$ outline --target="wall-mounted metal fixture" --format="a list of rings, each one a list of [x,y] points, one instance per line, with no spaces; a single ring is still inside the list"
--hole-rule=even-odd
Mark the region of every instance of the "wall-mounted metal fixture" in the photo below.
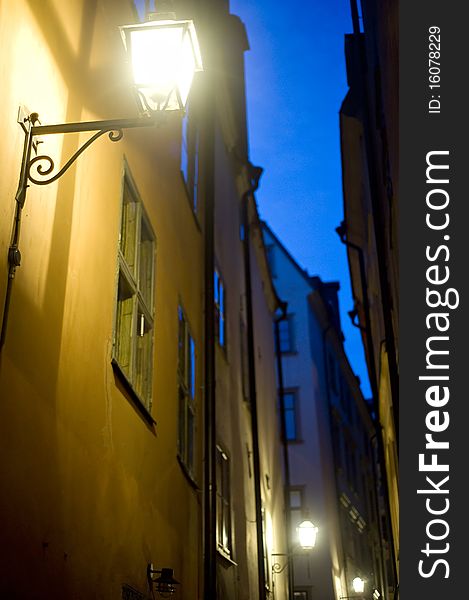
[[[202,70],[201,54],[193,22],[189,20],[179,21],[172,18],[172,14],[152,13],[152,21],[119,27],[132,69],[133,85],[141,113],[139,117],[123,119],[43,125],[39,122],[39,114],[20,107],[18,120],[24,130],[25,136],[18,188],[15,197],[16,209],[8,255],[8,278],[0,337],[0,351],[5,341],[12,285],[16,270],[21,265],[21,254],[19,246],[21,215],[25,203],[27,189],[31,183],[38,185],[47,185],[59,179],[88,147],[101,136],[108,132],[110,141],[116,142],[122,139],[124,129],[153,126],[161,122],[161,115],[169,111],[183,111],[186,103],[195,72]],[[32,152],[36,151],[40,135],[95,132],[54,175],[54,160],[46,153],[31,158]]]
[[[345,596],[341,596],[339,600],[350,600],[354,599],[359,600],[364,598],[363,594],[365,590],[365,581],[359,575],[352,580],[352,587],[356,595]],[[376,600],[381,595],[375,590],[378,594],[377,598],[373,593],[373,598]]]
[[[147,567],[147,579],[151,592],[155,591],[165,598],[175,593],[177,587],[174,587],[180,583],[173,576],[173,568],[168,568],[154,569],[151,562]],[[158,577],[154,577],[154,575],[158,575]]]
[[[278,574],[282,573],[294,557],[299,556],[303,556],[315,547],[317,538],[318,528],[309,519],[305,519],[297,527],[299,543],[295,550],[289,553],[273,553],[271,557],[284,557],[286,560],[283,565],[279,562],[273,562],[272,567],[272,574]]]

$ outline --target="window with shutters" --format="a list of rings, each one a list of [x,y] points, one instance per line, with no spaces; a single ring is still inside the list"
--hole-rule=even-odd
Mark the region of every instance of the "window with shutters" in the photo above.
[[[118,253],[118,278],[112,360],[146,410],[150,412],[152,401],[153,345],[154,311],[155,241],[155,237],[134,184],[128,172],[124,176],[121,222]]]

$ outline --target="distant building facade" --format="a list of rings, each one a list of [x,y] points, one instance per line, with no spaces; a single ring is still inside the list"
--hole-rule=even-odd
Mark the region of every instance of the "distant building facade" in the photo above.
[[[338,305],[338,282],[324,283],[317,277],[310,277],[296,262],[269,227],[264,223],[264,236],[272,274],[278,294],[287,304],[286,318],[280,324],[280,346],[282,361],[284,406],[290,477],[290,504],[293,563],[294,595],[298,600],[338,600],[342,597],[355,595],[352,585],[353,578],[360,577],[365,581],[366,597],[388,597],[384,545],[380,529],[381,508],[377,491],[375,470],[376,462],[373,438],[375,430],[357,378],[353,372],[344,351]],[[316,546],[311,552],[300,553],[296,539],[296,526],[307,516],[319,529]]]
[[[362,4],[363,26],[359,22],[356,2],[351,2],[354,33],[346,36],[345,48],[349,89],[340,111],[340,119],[344,206],[344,220],[338,231],[347,249],[357,322],[361,329],[373,396],[374,408],[382,428],[381,454],[384,458],[390,517],[392,526],[394,578],[398,580],[399,541],[398,430],[399,404],[398,392],[399,382],[398,330],[399,314],[399,258],[398,221],[399,217],[398,90],[398,2],[391,0],[384,2],[365,0]]]
[[[118,26],[138,20],[133,2],[109,0],[38,3],[22,0],[1,5],[0,46],[5,68],[0,72],[1,104],[9,144],[2,146],[0,189],[0,310],[6,311],[5,341],[0,353],[0,470],[1,590],[4,597],[44,599],[89,598],[145,600],[152,597],[146,569],[173,568],[178,598],[262,599],[272,594],[271,553],[285,545],[283,490],[276,401],[274,341],[271,323],[279,302],[270,279],[261,234],[249,225],[257,220],[247,155],[243,55],[248,46],[244,27],[221,0],[213,17],[224,50],[218,53],[217,85],[208,89],[203,73],[193,87],[186,117],[171,115],[159,126],[126,131],[123,140],[113,144],[105,137],[91,145],[62,177],[47,186],[29,185],[18,244],[23,256],[13,282],[9,308],[4,303],[8,277],[8,257],[17,206],[15,200],[24,135],[16,117],[20,103],[38,112],[42,124],[114,119],[138,115],[122,66],[125,59]],[[86,140],[88,134],[46,135],[37,152],[51,155],[60,168]],[[197,3],[174,2],[178,17],[206,19]],[[275,580],[275,599],[287,600],[286,575]],[[206,205],[212,198],[214,240],[209,241]],[[205,101],[210,92],[215,109],[208,117]],[[206,445],[207,425],[213,415],[210,445]],[[209,385],[215,402],[206,410]],[[214,143],[213,161],[207,160],[209,144]],[[207,355],[214,359],[214,369],[207,370]],[[212,468],[208,480],[205,464],[210,459]],[[213,271],[206,254],[213,250]],[[207,289],[210,293],[210,312],[206,311]],[[242,204],[249,206],[243,222]],[[214,336],[207,338],[207,321]]]

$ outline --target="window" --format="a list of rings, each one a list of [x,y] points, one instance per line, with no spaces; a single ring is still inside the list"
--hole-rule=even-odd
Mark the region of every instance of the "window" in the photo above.
[[[290,489],[289,498],[290,496],[290,506],[291,510],[302,510],[303,502],[302,495],[302,489]]]
[[[151,409],[153,355],[153,307],[155,238],[134,185],[131,181],[130,176],[126,174],[124,180],[121,225],[118,255],[119,270],[115,327],[113,350],[113,361],[147,410]]]
[[[193,103],[187,105],[186,111],[182,121],[181,159],[181,170],[186,186],[194,213],[198,213],[199,160],[199,129]]]
[[[297,422],[297,410],[296,406],[297,400],[295,391],[285,391],[283,401],[284,399],[284,413],[285,425],[286,441],[294,441],[298,439]]]
[[[178,319],[179,323],[178,334],[178,386],[179,408],[179,429],[178,452],[181,460],[187,469],[190,475],[193,475],[194,465],[194,442],[195,420],[195,398],[196,386],[195,363],[196,359],[195,352],[195,344],[190,332],[185,314],[180,306],[178,308]]]
[[[289,353],[294,352],[293,323],[293,315],[287,315],[286,319],[279,320],[279,341],[280,349],[281,353]]]
[[[224,451],[217,445],[216,458],[216,484],[217,506],[216,510],[217,514],[217,546],[224,554],[231,555],[232,544],[231,525],[231,511],[230,488],[230,462],[228,457]]]
[[[226,320],[225,293],[225,289],[223,281],[218,271],[215,269],[214,278],[214,294],[215,316],[215,335],[218,342],[221,347],[226,349]]]
[[[293,596],[294,600],[309,600],[310,596],[309,595],[308,590],[295,590],[293,594]]]

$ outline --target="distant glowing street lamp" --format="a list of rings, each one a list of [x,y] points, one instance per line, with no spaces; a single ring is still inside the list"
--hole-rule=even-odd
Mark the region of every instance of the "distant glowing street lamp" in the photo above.
[[[365,582],[360,576],[356,576],[352,581],[352,588],[356,595],[348,596],[340,596],[340,600],[354,600],[352,599],[358,600],[363,599],[363,596],[359,595],[364,593],[365,587]],[[373,600],[379,600],[380,594],[375,588],[373,595]]]
[[[317,537],[318,529],[309,519],[305,519],[297,527],[299,543],[295,550],[289,553],[273,553],[271,557],[285,557],[286,561],[283,565],[279,562],[274,562],[272,565],[272,574],[279,574],[283,572],[293,558],[297,556],[304,556],[307,552],[315,547]]]
[[[124,129],[156,125],[162,113],[169,111],[184,111],[195,72],[202,70],[201,54],[194,24],[191,20],[176,21],[171,13],[162,14],[154,13],[151,21],[119,27],[130,60],[141,116],[126,119],[106,120],[45,125],[40,124],[39,115],[20,106],[17,120],[23,129],[25,136],[18,188],[15,196],[16,206],[12,235],[8,252],[9,271],[0,336],[0,351],[5,342],[11,292],[16,270],[21,264],[19,245],[21,214],[25,203],[27,189],[31,183],[38,185],[46,185],[59,179],[88,147],[105,133],[109,133],[109,139],[114,142],[122,140]],[[37,151],[39,138],[49,135],[82,132],[95,132],[56,173],[53,159],[47,153],[30,158],[33,151]]]
[[[298,530],[299,544],[303,550],[307,550],[311,549],[315,547],[318,529],[310,520],[303,520],[299,525],[297,529]]]
[[[352,587],[353,587],[355,593],[363,593],[364,591],[365,585],[365,581],[360,577],[358,576],[353,579],[352,583]]]

